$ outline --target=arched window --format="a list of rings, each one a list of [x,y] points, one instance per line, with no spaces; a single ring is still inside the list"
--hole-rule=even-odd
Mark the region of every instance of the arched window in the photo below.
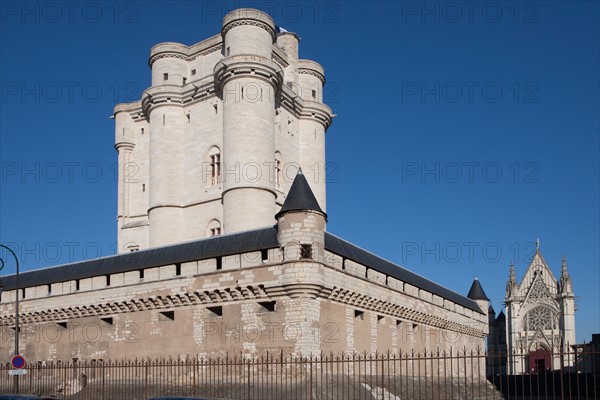
[[[215,219],[214,219],[209,222],[207,230],[208,237],[217,236],[221,234],[221,225],[219,221]]]
[[[221,181],[221,157],[220,150],[217,146],[212,146],[208,153],[209,159],[210,184],[212,186],[220,185]]]

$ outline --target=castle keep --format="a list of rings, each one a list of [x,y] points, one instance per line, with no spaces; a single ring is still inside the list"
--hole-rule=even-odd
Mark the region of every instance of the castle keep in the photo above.
[[[238,9],[224,17],[221,33],[192,46],[175,43],[161,43],[151,49],[149,62],[152,72],[152,87],[146,90],[140,102],[118,105],[115,109],[116,130],[115,145],[119,155],[119,167],[123,179],[119,179],[118,240],[121,251],[153,247],[197,239],[220,233],[232,233],[275,224],[274,215],[282,205],[298,168],[302,168],[320,206],[325,210],[325,133],[332,120],[332,111],[322,101],[324,70],[317,62],[298,58],[298,37],[293,33],[277,33],[272,18],[258,10]]]
[[[117,105],[114,112],[120,176],[118,191],[118,255],[23,273],[18,286],[14,275],[1,278],[5,288],[0,305],[1,342],[0,353],[3,362],[11,357],[14,346],[15,295],[20,295],[21,350],[30,361],[61,360],[194,354],[212,355],[233,354],[252,356],[272,352],[305,355],[322,352],[363,352],[435,349],[482,349],[488,326],[488,300],[477,280],[466,297],[358,247],[326,231],[325,160],[325,134],[334,114],[322,101],[324,70],[317,62],[298,59],[298,36],[288,32],[278,33],[271,17],[257,10],[239,9],[224,16],[221,33],[191,46],[162,42],[151,49],[152,84],[138,102]]]

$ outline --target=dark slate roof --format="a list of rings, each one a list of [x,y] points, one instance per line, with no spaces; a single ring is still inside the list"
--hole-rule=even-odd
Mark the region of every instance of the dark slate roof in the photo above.
[[[505,315],[503,311],[501,311],[498,315],[496,319],[497,321],[500,320],[504,320],[506,319]]]
[[[214,237],[191,242],[139,251],[59,266],[23,272],[19,276],[19,287],[32,287],[47,284],[87,278],[101,275],[132,271],[142,269],[225,256],[279,247],[276,226],[256,230]],[[343,257],[364,265],[372,269],[435,294],[477,312],[483,313],[474,301],[369,252],[329,233],[325,232],[325,249]],[[12,290],[16,287],[15,274],[0,277],[5,290]]]
[[[316,211],[326,215],[320,207],[301,169],[300,168],[293,182],[286,199],[280,211],[275,217],[277,218],[285,213],[290,211],[309,210]]]
[[[132,271],[141,269],[212,258],[279,247],[277,239],[277,229],[273,227],[213,237],[197,241],[133,252],[53,267],[19,273],[19,287],[33,287],[53,283],[86,278],[101,275]],[[5,290],[13,290],[16,286],[15,274],[0,277],[0,281],[3,285]]]
[[[364,265],[377,271],[437,295],[472,310],[484,314],[476,302],[429,280],[398,265],[377,256],[355,245],[325,231],[325,249],[333,253]]]
[[[489,301],[489,299],[485,293],[478,279],[479,278],[475,278],[467,295],[467,297],[473,300],[485,300]]]

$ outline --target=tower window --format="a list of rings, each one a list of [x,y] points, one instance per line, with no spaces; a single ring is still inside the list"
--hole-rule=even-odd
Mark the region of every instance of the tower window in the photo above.
[[[142,184],[142,192],[145,192],[146,188],[146,185],[144,184]]]
[[[144,269],[140,269],[139,272],[139,279],[143,279],[144,277]]]
[[[194,75],[196,75],[196,69],[192,69],[191,72],[192,77]]]
[[[141,128],[141,135],[144,135],[144,128]]]
[[[316,100],[316,94],[317,94],[316,90],[312,90],[312,98]]]
[[[281,176],[282,172],[281,161],[278,159],[276,159],[275,162],[275,185],[277,189],[280,189],[281,187]]]
[[[182,264],[178,263],[174,266],[176,266],[176,276],[180,276],[181,274],[181,265]]]
[[[167,74],[169,73],[163,73],[163,79],[164,81],[168,80],[169,75]]]
[[[268,251],[267,249],[263,249],[262,251],[261,249],[261,258],[263,262],[266,261],[268,261]]]
[[[187,78],[185,77],[183,77],[182,80],[183,85],[185,85],[187,81]]]
[[[209,237],[217,236],[221,234],[221,225],[219,221],[215,219],[211,221],[210,222],[208,226],[208,232],[207,232]]]
[[[80,290],[80,282],[81,281],[77,280],[75,282],[75,290],[78,291]]]
[[[301,244],[300,247],[300,258],[303,259],[312,259],[312,246],[309,244]]]
[[[221,168],[220,153],[217,153],[210,156],[211,179],[211,185],[215,186],[216,185],[220,184],[221,180]]]
[[[111,284],[110,275],[106,275],[105,278],[106,276],[106,286],[110,286]]]
[[[217,257],[216,260],[216,268],[217,270],[221,270],[222,268],[222,257]]]

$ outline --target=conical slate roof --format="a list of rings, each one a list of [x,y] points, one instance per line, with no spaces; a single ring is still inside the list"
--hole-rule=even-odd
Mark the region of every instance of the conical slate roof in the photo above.
[[[475,279],[467,295],[467,297],[473,300],[485,300],[489,301],[489,299],[485,293],[477,277]]]
[[[290,189],[286,199],[280,211],[274,216],[277,218],[285,213],[292,211],[310,210],[319,212],[327,216],[320,207],[301,169],[299,169]]]

